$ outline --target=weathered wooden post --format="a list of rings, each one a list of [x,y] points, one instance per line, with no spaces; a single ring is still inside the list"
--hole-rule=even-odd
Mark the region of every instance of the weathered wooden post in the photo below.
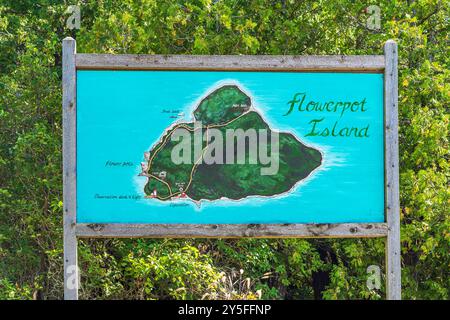
[[[77,240],[75,232],[76,224],[76,68],[75,64],[76,42],[73,38],[68,37],[63,40],[63,72],[62,76],[63,86],[63,201],[64,205],[63,209],[64,239],[64,298],[68,300],[74,300],[78,299],[79,276],[78,272],[77,253]]]
[[[388,226],[388,230],[386,248],[386,281],[387,299],[392,300],[401,300],[401,260],[400,237],[399,190],[399,174],[398,127],[398,72],[397,68],[398,62],[398,50],[397,43],[392,40],[388,40],[384,46],[385,62],[384,78],[385,84],[384,90],[385,118],[385,143],[386,199],[386,219]]]

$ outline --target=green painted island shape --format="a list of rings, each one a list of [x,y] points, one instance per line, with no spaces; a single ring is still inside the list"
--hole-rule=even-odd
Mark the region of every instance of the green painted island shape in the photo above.
[[[251,98],[235,85],[223,85],[202,99],[193,113],[193,122],[177,122],[166,130],[159,141],[149,151],[144,153],[145,162],[141,163],[142,171],[140,175],[148,178],[144,188],[146,197],[163,201],[185,198],[198,203],[203,200],[213,201],[220,199],[240,200],[251,196],[274,197],[288,192],[308,176],[322,164],[322,155],[320,151],[301,143],[293,134],[286,132],[279,132],[270,128],[259,113],[252,105]],[[222,155],[214,154],[221,150],[213,147],[219,142],[212,138],[212,129],[228,138],[227,132],[238,132],[240,128],[244,132],[252,128],[257,133],[266,131],[266,139],[257,138],[256,147],[260,148],[265,147],[268,155],[277,161],[276,171],[265,175],[264,170],[269,171],[267,161],[258,161],[258,154],[250,153],[250,147],[256,145],[249,137],[241,140],[245,145],[245,163],[237,161],[238,157],[236,153],[238,140],[234,139],[227,145],[228,140],[224,138]],[[182,131],[184,137],[191,141],[200,141],[200,148],[195,150],[194,143],[190,143],[188,150],[179,153],[181,137],[175,138],[177,131]],[[212,157],[223,160],[207,164],[202,158],[208,151]],[[173,160],[173,155],[178,153],[183,157],[190,160],[181,163]],[[230,155],[226,146],[234,146],[234,153]],[[272,149],[272,142],[278,141],[278,148]],[[226,162],[229,156],[236,162]]]

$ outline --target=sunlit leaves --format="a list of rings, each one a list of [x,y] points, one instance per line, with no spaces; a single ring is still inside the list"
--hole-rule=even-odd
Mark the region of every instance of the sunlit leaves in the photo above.
[[[66,7],[62,1],[3,0],[0,6],[0,298],[62,298],[62,255],[61,96],[61,41],[66,35],[76,37],[78,52],[115,53],[197,54],[381,54],[384,42],[391,37],[398,41],[399,48],[400,192],[401,197],[403,290],[404,298],[449,298],[450,235],[449,208],[449,107],[448,0],[378,1],[381,11],[381,30],[372,30],[366,27],[368,1],[356,0],[335,1],[207,0],[125,0],[81,1],[81,30],[65,30]],[[329,299],[382,299],[385,291],[366,288],[367,266],[378,265],[384,273],[384,243],[383,239],[349,240],[151,240],[126,240],[84,241],[80,247],[80,263],[82,270],[82,298],[118,298],[135,299],[224,297],[234,290],[233,298],[255,297],[256,290],[261,289],[263,298],[286,298],[309,299],[317,296]],[[251,279],[251,289],[238,291],[239,281],[232,280],[233,286],[216,281],[224,271],[228,280],[232,270],[243,270],[242,277]],[[318,284],[321,280],[327,284],[322,289]]]

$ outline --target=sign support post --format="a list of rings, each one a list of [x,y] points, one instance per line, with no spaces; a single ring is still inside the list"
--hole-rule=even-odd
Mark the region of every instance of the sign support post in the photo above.
[[[77,300],[78,296],[79,278],[77,256],[77,238],[75,233],[76,225],[76,68],[75,63],[76,45],[76,41],[70,37],[63,40],[63,65],[62,69],[63,91],[63,192],[63,208],[64,240],[64,298],[67,300]]]
[[[401,264],[399,198],[399,174],[398,127],[398,72],[397,68],[398,62],[398,48],[395,41],[389,39],[384,46],[385,60],[385,68],[384,72],[385,80],[384,95],[385,103],[385,168],[386,200],[386,219],[388,226],[386,249],[386,289],[387,299],[392,300],[401,300]]]
[[[360,56],[187,56],[76,54],[76,41],[69,37],[63,40],[63,76],[63,171],[64,275],[64,299],[69,300],[77,300],[80,281],[77,257],[77,238],[160,238],[164,237],[183,238],[238,238],[243,237],[266,238],[339,238],[382,237],[386,238],[386,298],[390,300],[401,300],[401,268],[399,186],[398,117],[398,77],[397,73],[398,51],[396,41],[388,40],[384,47],[384,55]],[[384,74],[384,166],[385,218],[383,222],[365,223],[319,223],[249,224],[243,223],[233,224],[145,223],[77,223],[77,70],[139,70],[240,71],[335,72],[372,73]]]

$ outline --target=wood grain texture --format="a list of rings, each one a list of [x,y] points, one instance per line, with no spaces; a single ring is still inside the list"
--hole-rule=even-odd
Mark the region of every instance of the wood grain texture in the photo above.
[[[398,60],[398,48],[395,41],[390,40],[386,42],[384,49],[385,53],[386,68],[384,73],[385,79],[385,146],[385,168],[386,202],[386,219],[388,226],[388,231],[386,249],[386,278],[387,298],[390,300],[401,300],[401,255],[400,242],[399,187],[399,163],[398,140],[398,72],[397,68]]]
[[[77,252],[77,240],[75,232],[76,224],[76,70],[75,63],[76,43],[74,39],[70,38],[65,38],[62,45],[63,49],[63,75],[62,79],[63,85],[63,101],[62,105],[63,111],[63,213],[64,235],[64,298],[68,300],[74,300],[78,299],[78,275]]]
[[[363,237],[385,237],[387,233],[387,226],[385,223],[363,224],[355,224],[349,223],[347,224],[78,224],[76,231],[77,236],[83,238],[111,238],[115,237],[124,238],[205,238],[213,237],[224,238],[254,237],[255,238],[312,238],[335,237],[340,238]]]
[[[385,65],[384,56],[379,55],[341,56],[343,55],[321,56],[263,56],[235,55],[231,56],[223,55],[210,56],[200,55],[136,55],[124,54],[120,55],[104,54],[76,54],[76,65],[77,69],[145,70],[201,70],[250,71],[332,71],[353,72],[357,71],[364,72],[383,72]]]

